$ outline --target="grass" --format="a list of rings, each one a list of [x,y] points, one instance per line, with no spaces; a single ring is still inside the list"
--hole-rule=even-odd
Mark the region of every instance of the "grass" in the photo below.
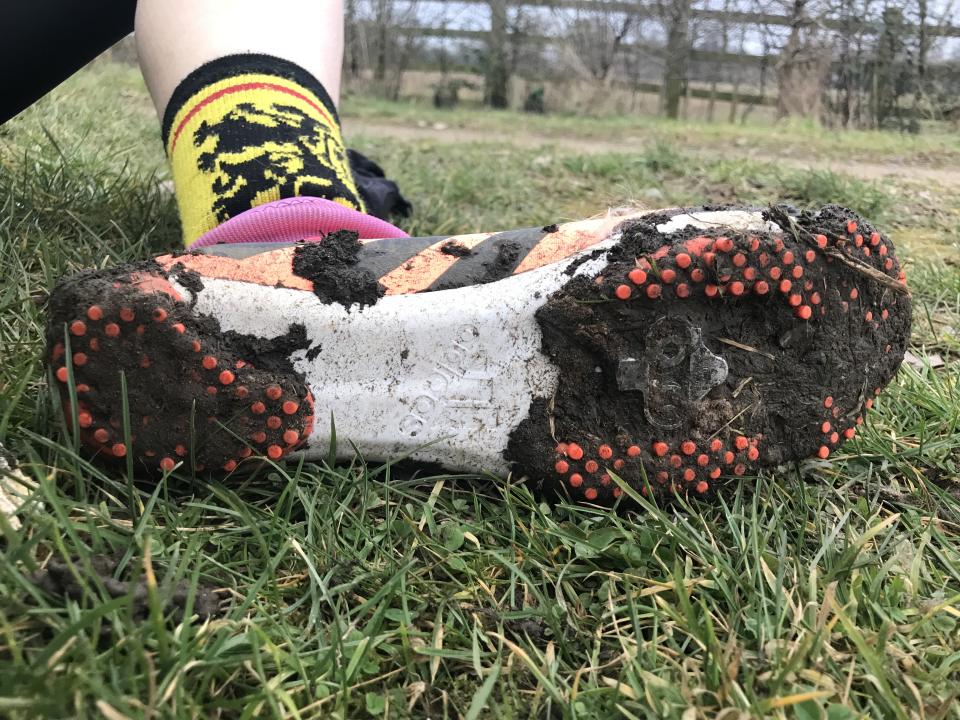
[[[19,532],[0,527],[0,714],[8,717],[623,718],[747,716],[795,718],[960,718],[960,332],[960,269],[956,264],[956,200],[946,191],[864,183],[841,175],[800,173],[736,159],[701,161],[667,139],[633,154],[577,154],[547,146],[507,151],[492,142],[458,148],[425,142],[402,144],[380,136],[354,139],[396,176],[417,207],[407,229],[429,234],[549,222],[644,198],[652,205],[710,201],[766,202],[781,196],[801,205],[839,200],[882,218],[907,250],[916,310],[913,352],[924,362],[905,366],[870,414],[862,433],[832,458],[746,479],[713,504],[644,505],[641,512],[618,515],[588,507],[542,504],[515,480],[410,473],[390,464],[270,466],[252,477],[227,484],[172,475],[157,485],[131,483],[126,474],[109,472],[79,456],[52,403],[41,364],[42,295],[62,273],[148,256],[177,246],[178,228],[148,102],[125,68],[97,66],[0,131],[0,441],[15,450],[37,487]],[[178,584],[219,587],[223,616],[203,622],[179,622],[169,604]],[[68,561],[77,587],[71,598],[43,592],[31,578],[51,557]],[[115,578],[143,581],[144,595],[114,592],[94,571],[97,555],[116,559]],[[131,94],[129,116],[112,120],[116,86]],[[924,361],[935,352],[945,359],[942,369]]]

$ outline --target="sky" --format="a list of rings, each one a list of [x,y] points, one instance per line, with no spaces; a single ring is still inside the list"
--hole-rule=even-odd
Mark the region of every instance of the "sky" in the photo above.
[[[457,0],[394,0],[398,15],[416,17],[416,23],[422,26],[472,30],[486,30],[489,26],[489,8],[483,1],[465,2]],[[543,35],[562,35],[565,26],[576,18],[577,10],[529,6],[522,9],[525,18],[536,26]],[[786,40],[787,28],[775,26],[750,26],[743,28],[743,53],[763,55],[765,42],[775,48]],[[695,0],[694,7],[721,10],[727,1],[732,8],[747,10],[757,8],[772,14],[783,14],[785,2],[776,0]],[[935,19],[943,18],[945,13],[955,24],[960,23],[960,14],[953,9],[960,0],[928,0],[929,13]],[[901,7],[907,16],[915,14],[916,1],[898,2],[879,0],[855,0],[860,3],[869,2],[877,16],[888,5]],[[944,56],[960,58],[960,39],[940,39],[932,57]],[[357,10],[360,17],[370,17],[373,13],[374,0],[358,0]],[[646,24],[644,36],[649,40],[656,41],[661,32],[655,22]],[[729,49],[734,52],[739,51],[740,33],[739,28],[731,33],[735,46]],[[520,10],[512,7],[509,12],[512,18]],[[582,6],[587,6],[590,0],[585,0]]]

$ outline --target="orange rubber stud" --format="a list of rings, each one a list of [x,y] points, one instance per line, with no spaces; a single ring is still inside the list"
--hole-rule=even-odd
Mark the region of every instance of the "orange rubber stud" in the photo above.
[[[558,460],[555,464],[555,469],[558,474],[566,474],[569,470],[569,463],[564,460]]]
[[[101,320],[103,316],[103,312],[101,308],[97,304],[89,307],[86,314],[88,318],[92,321],[97,321]]]
[[[267,387],[265,393],[269,400],[278,400],[282,395],[282,390],[279,386],[275,385],[271,385]]]
[[[599,468],[598,463],[594,460],[588,460],[584,465],[584,469],[589,473],[595,473]]]
[[[102,428],[98,428],[93,434],[94,440],[102,444],[107,442],[109,439],[109,433],[106,429]]]
[[[164,308],[156,307],[152,313],[152,317],[155,322],[162,322],[166,320],[168,316],[167,312]]]
[[[569,481],[570,485],[575,488],[580,487],[583,482],[583,477],[579,473],[575,473],[570,476]]]
[[[661,289],[660,285],[654,283],[647,286],[646,293],[647,297],[651,299],[655,299],[661,297]]]
[[[218,378],[219,382],[223,385],[228,385],[235,381],[235,376],[233,372],[229,370],[224,370],[220,372]]]
[[[567,453],[570,458],[574,460],[579,460],[583,458],[584,452],[582,448],[575,443],[570,443],[567,449]]]
[[[628,279],[632,282],[637,285],[641,285],[646,282],[647,277],[647,273],[637,267],[629,272]]]
[[[207,370],[212,370],[217,367],[217,358],[211,355],[207,355],[202,358],[201,363],[202,367]]]
[[[622,300],[626,300],[630,298],[632,293],[630,286],[625,284],[620,284],[615,290],[615,295],[618,299]]]
[[[601,458],[605,460],[609,460],[613,455],[613,451],[611,447],[607,445],[601,445],[598,449],[598,453]]]
[[[69,328],[69,332],[73,335],[79,337],[85,335],[87,329],[86,325],[83,321],[79,320],[75,320],[70,324]]]
[[[691,258],[689,254],[683,253],[678,253],[675,258],[676,265],[682,269],[685,269],[689,267],[691,263]]]
[[[173,470],[176,464],[172,458],[168,457],[165,457],[160,460],[159,464],[162,470],[169,472]]]
[[[126,322],[132,322],[135,318],[135,312],[130,308],[124,307],[120,309],[119,314],[120,319]]]
[[[275,460],[280,458],[283,454],[283,450],[280,446],[276,445],[270,445],[267,450],[267,454],[270,458]]]
[[[663,442],[655,442],[652,447],[653,453],[658,457],[662,457],[666,455],[669,450],[669,446]]]
[[[640,447],[636,445],[632,445],[627,448],[627,455],[632,458],[640,455],[641,451]]]
[[[275,430],[280,428],[282,425],[282,421],[280,417],[276,416],[269,416],[266,423],[268,428]]]
[[[264,413],[266,409],[265,404],[259,401],[255,401],[251,406],[251,412],[254,414],[259,415]]]

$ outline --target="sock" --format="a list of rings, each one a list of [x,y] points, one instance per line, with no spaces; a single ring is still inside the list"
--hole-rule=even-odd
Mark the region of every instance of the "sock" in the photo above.
[[[302,195],[325,198],[362,212],[366,211],[350,169],[334,104],[320,82],[298,65],[267,55],[231,55],[214,60],[192,72],[177,86],[164,113],[162,134],[172,171],[186,245],[225,221],[259,204]]]

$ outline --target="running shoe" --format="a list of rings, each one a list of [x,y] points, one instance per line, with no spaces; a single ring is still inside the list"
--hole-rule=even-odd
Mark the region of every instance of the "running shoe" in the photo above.
[[[769,208],[701,208],[622,213],[540,228],[456,236],[365,240],[346,230],[302,242],[209,244],[197,251],[77,274],[61,282],[50,297],[48,359],[67,414],[88,449],[112,461],[129,456],[148,471],[228,472],[290,457],[327,458],[334,429],[341,453],[358,449],[366,460],[413,459],[459,471],[522,475],[544,493],[609,505],[623,493],[614,476],[640,492],[707,494],[738,476],[794,460],[825,457],[855,434],[874,398],[898,371],[910,335],[911,301],[901,264],[889,239],[853,212],[833,205],[805,213],[778,206]]]

